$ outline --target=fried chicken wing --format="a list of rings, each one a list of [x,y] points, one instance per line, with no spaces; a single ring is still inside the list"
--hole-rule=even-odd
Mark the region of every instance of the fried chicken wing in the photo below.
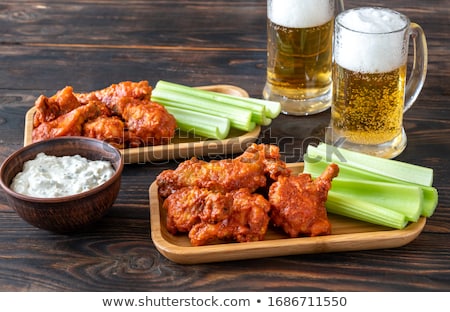
[[[105,141],[110,144],[118,148],[125,148],[125,124],[119,117],[115,116],[110,116],[102,115],[94,119],[90,120],[83,124],[83,130],[82,132],[83,136],[94,138]]]
[[[38,127],[42,123],[51,121],[81,106],[80,102],[78,101],[73,92],[73,87],[68,86],[63,89],[59,91],[54,95],[52,97],[48,98],[43,95],[39,96],[35,103],[36,112],[33,118],[33,126]]]
[[[81,103],[86,103],[90,101],[95,100],[105,103],[108,108],[116,115],[122,115],[124,111],[125,105],[126,107],[131,100],[150,100],[152,88],[149,86],[148,81],[142,81],[136,82],[128,81],[124,81],[117,84],[113,84],[103,89],[86,93],[79,93],[75,95]]]
[[[146,100],[133,100],[123,108],[122,116],[125,121],[128,132],[129,147],[133,147],[153,145],[167,144],[175,134],[176,125],[176,121],[173,115],[169,114],[163,106],[157,103]]]
[[[269,201],[271,205],[271,220],[274,225],[283,229],[290,237],[327,235],[331,233],[331,225],[328,218],[325,206],[332,179],[338,175],[339,169],[336,164],[330,164],[318,179],[313,180],[309,174],[300,174],[299,176],[279,177],[278,181],[272,184],[269,190]]]
[[[166,225],[169,232],[173,234],[180,232],[189,232],[194,225],[205,220],[212,222],[222,219],[223,208],[231,206],[231,199],[229,195],[211,191],[205,188],[194,187],[183,188],[172,194],[163,202],[163,207],[167,212]]]
[[[179,190],[169,196],[163,203],[163,208],[167,210],[167,229],[172,234],[188,232],[190,241],[193,246],[201,246],[215,240],[220,240],[241,242],[256,241],[264,239],[269,223],[269,216],[270,204],[262,195],[256,194],[252,194],[249,190],[245,188],[226,193],[220,193],[197,187],[187,187]]]
[[[263,240],[267,231],[270,218],[268,214],[270,209],[270,203],[260,194],[251,193],[248,188],[238,189],[227,194],[231,198],[232,206],[221,208],[218,214],[216,205],[212,211],[214,218],[209,218],[213,222],[203,221],[193,226],[188,235],[192,245],[197,246],[204,245],[217,239],[225,241],[242,242],[260,241]],[[217,220],[217,216],[222,216]]]
[[[81,136],[82,134],[83,124],[89,119],[94,118],[99,115],[99,110],[97,106],[93,101],[91,103],[84,105],[78,107],[65,114],[61,115],[55,119],[46,122],[42,122],[39,126],[34,128],[32,132],[32,139],[34,142],[47,139],[63,136]]]
[[[36,111],[33,121],[33,132],[32,137],[33,141],[51,138],[56,136],[73,135],[82,135],[99,139],[109,142],[119,148],[167,144],[175,134],[176,126],[176,119],[162,106],[150,101],[152,89],[146,81],[135,82],[125,81],[100,90],[86,93],[74,93],[73,88],[69,86],[59,91],[53,96],[49,98],[42,95],[35,102]],[[97,107],[95,113],[91,114],[83,113],[90,110],[93,106]]]
[[[245,242],[263,240],[270,222],[291,237],[327,235],[331,233],[331,225],[328,218],[325,206],[332,179],[338,175],[339,167],[334,164],[329,165],[319,178],[313,180],[310,174],[291,175],[291,171],[280,158],[278,147],[271,145],[253,144],[238,158],[207,162],[194,158],[183,162],[174,170],[164,170],[156,179],[159,194],[163,199],[163,207],[167,212],[166,226],[170,233],[187,233],[192,245],[199,246],[219,240],[226,241]]]
[[[266,185],[266,178],[264,174],[264,169],[260,162],[249,162],[249,163],[228,159],[206,162],[193,157],[189,160],[184,161],[174,170],[166,170],[159,174],[156,180],[159,188],[159,193],[162,197],[166,197],[177,190],[184,187],[195,186],[202,188],[206,188],[213,191],[225,193],[237,189],[246,187],[253,191]]]
[[[164,171],[157,177],[157,181],[159,188],[159,192],[162,197],[166,197],[181,187],[196,186],[220,192],[229,192],[241,188],[247,188],[253,192],[260,188],[266,187],[269,178],[276,179],[280,176],[286,176],[290,174],[290,170],[286,168],[286,164],[279,159],[279,152],[278,147],[274,146],[251,144],[242,155],[233,159],[227,159],[207,162],[199,160],[195,157],[180,164],[177,169]]]
[[[266,176],[275,182],[279,176],[290,176],[291,170],[287,167],[285,162],[280,159],[279,147],[275,145],[269,144],[260,144],[252,143],[244,152],[244,153],[235,159],[245,163],[258,162],[262,163]]]

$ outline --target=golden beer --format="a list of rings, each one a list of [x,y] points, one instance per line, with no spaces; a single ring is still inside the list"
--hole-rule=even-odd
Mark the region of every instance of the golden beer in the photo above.
[[[420,26],[410,22],[406,16],[391,9],[378,7],[361,7],[341,12],[336,16],[333,51],[333,90],[330,128],[326,131],[325,142],[343,148],[385,158],[392,158],[400,154],[406,147],[407,139],[402,123],[403,115],[415,102],[425,80],[427,64],[427,49],[425,36]],[[407,81],[406,77],[409,41],[410,37],[414,40],[413,70]]]
[[[402,130],[402,121],[404,105],[404,97],[406,73],[406,64],[389,72],[373,73],[357,72],[346,69],[337,64],[333,64],[333,78],[335,82],[333,93],[332,124],[334,135],[356,144],[381,144],[392,140],[401,134]]]
[[[318,97],[329,91],[332,82],[331,73],[332,49],[332,41],[334,18],[323,25],[307,28],[291,28],[278,25],[268,19],[268,52],[267,75],[267,83],[271,85],[272,91],[275,94],[293,99],[301,100]]]
[[[339,8],[343,9],[342,0],[268,0],[267,25],[267,78],[263,93],[264,98],[280,102],[283,113],[297,115],[306,115],[318,113],[327,109],[331,106],[331,95],[332,81],[331,77],[332,47],[335,11]]]

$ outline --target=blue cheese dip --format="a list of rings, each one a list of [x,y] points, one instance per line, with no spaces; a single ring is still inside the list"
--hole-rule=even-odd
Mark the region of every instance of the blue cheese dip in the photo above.
[[[94,188],[104,183],[114,175],[115,171],[109,161],[98,160],[94,161],[90,160],[79,155],[69,156],[50,156],[40,152],[35,158],[24,163],[23,170],[15,176],[10,187],[16,192],[34,197],[49,198],[53,198],[67,196],[81,193]]]

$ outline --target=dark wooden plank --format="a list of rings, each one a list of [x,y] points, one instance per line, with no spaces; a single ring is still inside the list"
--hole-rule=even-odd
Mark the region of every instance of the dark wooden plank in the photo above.
[[[0,36],[0,41],[11,43],[98,44],[106,45],[110,44],[129,45],[165,46],[231,47],[253,46],[256,40],[260,47],[265,47],[265,3],[260,1],[226,1],[74,1],[46,1],[45,3],[33,1],[15,1],[0,6],[0,26],[3,30]],[[248,32],[259,34],[256,38],[247,36]],[[236,27],[237,21],[241,27]],[[209,26],[214,22],[214,28]]]
[[[21,0],[0,5],[0,26],[3,30],[0,36],[0,41],[7,43],[101,44],[190,46],[207,47],[265,47],[265,19],[266,1],[128,1],[124,2],[108,1],[65,1],[57,0],[44,2]],[[432,5],[425,1],[411,3],[411,1],[401,0],[391,4],[381,4],[376,1],[365,1],[363,5],[358,1],[345,1],[346,9],[362,5],[387,6],[406,14],[414,21],[420,23],[426,31],[441,27],[443,36],[448,33],[448,6],[445,0],[433,1]],[[438,13],[447,11],[447,15]],[[246,34],[252,33],[251,37]]]
[[[153,85],[161,79],[193,85],[215,84],[220,83],[240,85],[245,88],[258,89],[259,97],[265,80],[265,52],[259,51],[230,51],[224,50],[214,51],[202,51],[192,50],[174,51],[120,48],[103,49],[99,47],[47,47],[23,46],[19,48],[15,46],[4,46],[0,51],[0,56],[3,60],[0,64],[0,89],[31,89],[43,92],[48,91],[53,92],[67,85],[72,85],[76,90],[83,91],[99,89],[120,81],[129,80],[148,80]]]
[[[426,30],[429,49],[429,69],[426,84],[417,102],[405,116],[405,127],[409,142],[406,151],[398,159],[434,168],[440,203],[434,216],[428,220],[423,233],[409,245],[395,249],[298,256],[187,266],[172,263],[157,252],[150,238],[148,187],[162,170],[176,167],[177,161],[126,166],[118,199],[109,214],[92,228],[70,235],[59,235],[36,229],[22,221],[7,204],[4,193],[0,190],[0,290],[7,291],[240,291],[450,291],[450,232],[449,139],[450,107],[448,81],[450,74],[448,54],[450,40],[448,17],[450,8],[445,0],[427,1],[394,0],[385,4],[406,14]],[[255,97],[260,97],[265,78],[265,1],[116,1],[112,0],[44,1],[17,0],[12,3],[0,3],[0,158],[0,162],[23,144],[24,114],[40,94],[50,95],[66,85],[72,85],[76,90],[85,91],[101,88],[118,81],[147,79],[152,84],[161,79],[192,85],[224,83],[239,85]],[[290,162],[301,161],[307,144],[322,141],[330,112],[304,118],[281,116],[262,131],[260,142],[279,144],[284,158]],[[346,1],[347,7],[362,5],[381,5],[376,1]]]
[[[9,221],[22,233],[19,250],[3,240],[0,244],[2,255],[0,259],[0,269],[4,290],[27,291],[51,290],[108,291],[195,291],[199,290],[232,291],[239,289],[250,291],[274,290],[279,291],[413,291],[448,290],[449,276],[447,255],[437,243],[439,235],[422,235],[416,241],[405,247],[390,250],[353,252],[349,253],[292,256],[223,263],[184,266],[175,264],[166,259],[157,252],[148,238],[148,223],[142,220],[109,217],[100,222],[94,230],[68,236],[50,234],[23,226],[21,222],[10,216]],[[404,259],[403,264],[394,265],[390,259]],[[16,236],[5,232],[4,237],[16,241]],[[115,230],[120,226],[122,230]]]

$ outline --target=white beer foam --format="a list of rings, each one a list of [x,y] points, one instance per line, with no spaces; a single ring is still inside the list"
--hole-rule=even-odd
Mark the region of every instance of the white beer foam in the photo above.
[[[272,0],[267,8],[268,12],[268,18],[274,23],[281,26],[293,28],[302,28],[319,26],[324,24],[332,19],[334,15],[334,1],[326,0]]]
[[[408,44],[404,45],[404,38],[405,32],[399,30],[403,30],[408,22],[400,15],[393,11],[374,8],[361,8],[354,10],[350,10],[337,17],[337,28],[336,43],[334,53],[335,61],[344,68],[354,71],[369,73],[386,72],[390,71],[399,67],[406,62]]]

